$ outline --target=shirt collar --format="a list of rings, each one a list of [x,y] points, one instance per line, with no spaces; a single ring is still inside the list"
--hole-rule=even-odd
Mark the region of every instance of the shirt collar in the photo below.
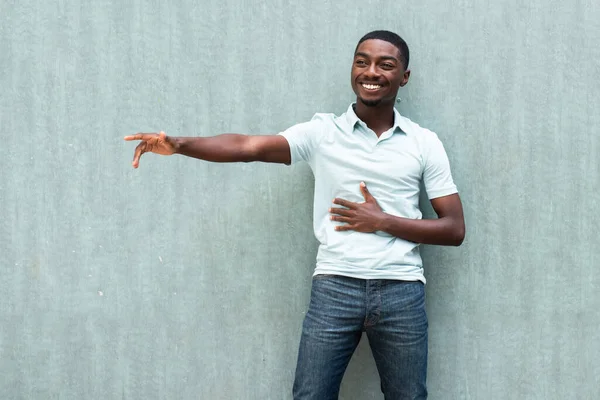
[[[394,107],[394,123],[392,127],[395,134],[397,130],[399,130],[407,135],[409,132],[409,128],[405,120]],[[356,124],[360,121],[362,122],[355,113],[354,108],[355,103],[352,103],[348,108],[346,115],[346,119],[350,127],[354,128]]]

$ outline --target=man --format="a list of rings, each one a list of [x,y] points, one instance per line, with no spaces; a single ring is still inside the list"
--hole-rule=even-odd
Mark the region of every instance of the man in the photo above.
[[[295,125],[278,135],[255,136],[228,134],[211,137],[168,137],[165,133],[128,135],[124,140],[141,140],[134,153],[133,166],[137,168],[142,154],[149,152],[166,155],[178,154],[215,162],[245,162],[256,161],[289,164],[301,161],[309,162],[315,176],[314,231],[320,243],[312,286],[310,305],[304,321],[293,390],[295,399],[336,400],[343,375],[362,334],[366,332],[381,379],[381,387],[386,399],[426,399],[427,337],[428,324],[425,309],[424,277],[418,244],[461,245],[465,234],[462,205],[452,178],[446,153],[437,135],[401,116],[394,108],[397,91],[409,81],[409,50],[403,39],[389,31],[374,31],[364,36],[356,47],[351,74],[351,83],[358,100],[343,115],[316,114],[311,121]],[[421,182],[439,219],[423,220],[418,204]]]

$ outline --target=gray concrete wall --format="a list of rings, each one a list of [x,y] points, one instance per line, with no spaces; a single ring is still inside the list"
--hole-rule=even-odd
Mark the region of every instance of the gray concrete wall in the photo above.
[[[128,133],[162,130],[175,135],[211,135],[223,132],[275,133],[318,112],[343,112],[353,98],[349,83],[351,57],[356,41],[369,30],[383,28],[400,32],[412,48],[412,77],[398,108],[407,116],[437,132],[445,143],[465,207],[469,237],[461,248],[425,247],[430,325],[430,399],[595,399],[599,397],[600,355],[600,251],[598,247],[600,154],[600,5],[596,0],[400,1],[197,1],[160,2],[0,0],[0,398],[6,399],[288,399],[316,249],[311,227],[312,176],[307,166],[216,165],[178,157],[145,156],[138,171],[129,167],[134,146],[121,140]],[[367,343],[362,341],[343,382],[342,399],[380,399],[377,375]]]

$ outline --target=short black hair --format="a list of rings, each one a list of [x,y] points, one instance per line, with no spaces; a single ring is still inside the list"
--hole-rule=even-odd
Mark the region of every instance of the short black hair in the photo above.
[[[377,30],[368,33],[361,38],[358,43],[356,47],[355,54],[357,50],[359,45],[366,40],[375,39],[386,41],[392,44],[397,47],[400,53],[402,60],[403,66],[405,70],[408,68],[409,62],[409,49],[407,44],[400,36],[395,33],[389,31],[383,30]]]

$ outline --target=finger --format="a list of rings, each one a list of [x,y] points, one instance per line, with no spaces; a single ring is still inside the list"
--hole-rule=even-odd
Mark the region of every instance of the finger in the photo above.
[[[365,183],[361,181],[360,185],[360,189],[365,199],[365,201],[369,201],[375,198],[371,195]]]
[[[329,209],[329,213],[344,216],[351,216],[351,213],[352,211],[346,208],[334,207],[333,207]]]
[[[351,218],[343,216],[335,216],[333,215],[329,217],[333,221],[345,223],[349,223],[348,224],[352,222]]]
[[[351,225],[347,224],[349,225],[344,225],[336,226],[334,229],[337,231],[346,231],[355,230],[353,225]]]
[[[345,199],[335,198],[333,201],[334,204],[337,204],[346,207],[350,209],[354,209],[357,208],[357,204],[346,200]]]
[[[146,151],[147,143],[143,141],[144,142],[142,142],[136,146],[133,159],[132,164],[134,168],[138,168],[141,155]]]
[[[125,136],[124,140],[128,141],[139,140],[149,140],[156,137],[158,135],[155,133],[137,133],[137,134]]]

